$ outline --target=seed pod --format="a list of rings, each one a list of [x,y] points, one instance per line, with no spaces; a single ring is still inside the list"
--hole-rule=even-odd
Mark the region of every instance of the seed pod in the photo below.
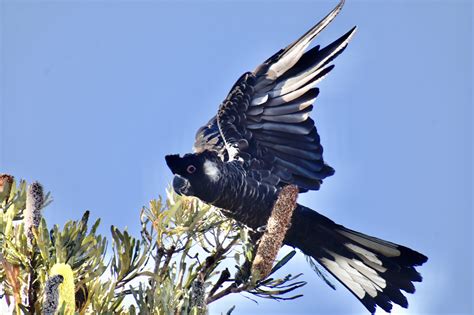
[[[27,235],[28,244],[31,246],[34,238],[33,229],[37,229],[40,223],[42,215],[41,210],[44,203],[44,199],[43,188],[41,184],[37,182],[33,182],[28,188],[27,192],[26,201],[25,218],[24,216],[25,228]]]
[[[289,185],[284,187],[279,194],[274,206],[270,217],[267,223],[265,232],[261,238],[258,247],[257,252],[252,265],[252,275],[258,280],[263,279],[269,275],[276,257],[283,243],[287,231],[291,224],[291,220],[296,204],[297,197],[299,192],[297,187],[293,185]]]
[[[58,288],[61,283],[63,283],[64,279],[62,275],[55,275],[47,279],[45,286],[44,292],[43,313],[45,315],[54,315],[58,307],[59,303],[59,290]]]
[[[75,310],[75,292],[74,277],[72,269],[68,264],[61,263],[57,263],[51,268],[50,273],[52,275],[61,275],[64,279],[63,283],[59,287],[59,305],[61,308],[64,302],[65,305],[65,315],[74,314]]]

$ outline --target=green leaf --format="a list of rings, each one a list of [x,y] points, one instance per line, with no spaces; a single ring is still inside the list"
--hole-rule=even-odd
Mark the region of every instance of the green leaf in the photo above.
[[[295,249],[294,251],[293,249],[291,252],[286,255],[280,260],[278,262],[272,269],[268,276],[272,275],[274,273],[281,268],[289,261],[291,260],[296,253]]]

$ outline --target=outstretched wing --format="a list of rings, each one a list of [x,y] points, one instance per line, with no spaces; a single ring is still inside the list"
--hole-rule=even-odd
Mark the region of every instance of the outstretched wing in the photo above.
[[[210,150],[217,151],[224,160],[242,159],[251,175],[261,180],[275,185],[292,183],[299,186],[302,191],[318,189],[324,178],[333,174],[334,170],[323,161],[323,149],[314,122],[309,116],[319,91],[315,86],[319,82],[335,67],[328,64],[344,50],[355,31],[355,27],[340,38],[322,49],[318,45],[306,51],[315,37],[331,22],[341,9],[344,1],[342,1],[328,15],[294,43],[276,53],[253,71],[246,73],[239,78],[220,107],[217,115],[210,120],[208,124],[200,128],[196,134],[195,151]]]

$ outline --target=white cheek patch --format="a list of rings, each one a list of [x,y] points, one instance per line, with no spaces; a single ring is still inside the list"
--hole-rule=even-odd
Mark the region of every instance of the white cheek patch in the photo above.
[[[205,174],[209,177],[211,181],[215,182],[219,180],[220,176],[220,172],[216,164],[217,163],[207,160],[204,162],[203,169]]]

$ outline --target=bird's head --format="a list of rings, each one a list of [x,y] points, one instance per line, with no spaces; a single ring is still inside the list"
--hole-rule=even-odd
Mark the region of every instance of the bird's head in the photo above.
[[[213,202],[219,195],[219,179],[221,178],[222,162],[215,152],[207,151],[197,153],[187,154],[182,157],[178,155],[168,155],[165,157],[167,165],[175,176],[173,180],[173,188],[177,194],[188,196],[194,196],[206,202]]]

